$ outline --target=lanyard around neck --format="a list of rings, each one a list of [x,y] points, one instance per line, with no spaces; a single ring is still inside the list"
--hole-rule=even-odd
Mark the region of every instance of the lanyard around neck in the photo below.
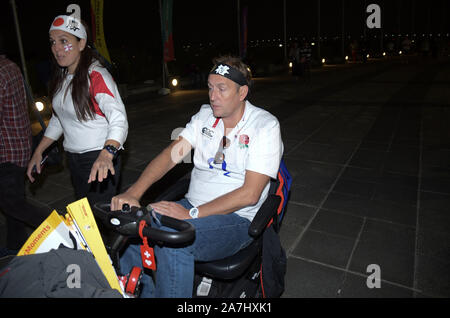
[[[216,118],[215,122],[212,127],[212,128],[216,128],[216,127],[218,124],[220,120],[220,118]]]
[[[212,128],[216,128],[220,120],[220,118],[216,118],[216,119],[212,127]],[[234,138],[237,138],[238,134],[239,134],[243,127],[239,127],[241,128],[235,133]],[[238,124],[239,126],[240,121]]]

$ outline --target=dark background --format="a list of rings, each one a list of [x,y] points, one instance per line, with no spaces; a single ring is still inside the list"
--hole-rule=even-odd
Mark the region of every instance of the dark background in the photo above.
[[[398,47],[406,34],[418,44],[425,39],[436,38],[448,45],[450,28],[449,16],[450,4],[445,0],[426,1],[418,0],[381,0],[375,1],[353,0],[320,0],[320,13],[321,57],[331,58],[342,55],[342,5],[344,9],[345,54],[349,54],[350,41],[366,38],[370,52],[381,54],[381,45],[391,41]],[[151,79],[158,80],[161,75],[161,32],[158,0],[140,1],[136,0],[120,1],[104,0],[104,27],[106,42],[114,67],[115,78],[118,82],[132,84]],[[211,68],[211,59],[218,54],[238,54],[237,0],[220,1],[202,0],[174,0],[173,17],[173,31],[176,61],[168,63],[170,72],[177,75],[186,75],[194,64],[202,70]],[[90,24],[90,1],[60,0],[33,1],[25,0],[16,0],[17,10],[30,80],[35,90],[44,91],[43,75],[50,53],[48,42],[48,29],[55,16],[66,12],[66,7],[72,3],[80,4],[82,18]],[[248,7],[248,59],[254,64],[278,64],[284,61],[285,48],[278,45],[284,44],[283,0],[240,0],[240,8]],[[286,0],[286,26],[288,47],[293,42],[302,40],[317,41],[318,1],[314,0],[308,1]],[[20,59],[10,1],[4,0],[0,2],[1,31],[8,41],[8,56],[20,65]],[[383,40],[380,41],[381,31],[368,29],[364,23],[369,14],[364,11],[369,3],[377,3],[381,8]],[[313,51],[316,59],[317,52]]]

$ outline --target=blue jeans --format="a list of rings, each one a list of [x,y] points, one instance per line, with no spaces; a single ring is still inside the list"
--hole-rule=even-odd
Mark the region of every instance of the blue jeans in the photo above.
[[[252,239],[248,234],[249,220],[234,213],[223,215],[216,215],[195,219],[186,219],[196,228],[195,241],[191,245],[181,248],[174,248],[154,246],[157,267],[154,284],[150,275],[144,274],[141,283],[141,297],[175,298],[192,298],[194,279],[194,261],[211,261],[221,259],[232,255],[251,243]],[[120,264],[123,275],[130,272],[133,266],[142,267],[139,245],[129,245],[120,259]],[[186,198],[176,202],[188,209],[193,207]],[[152,220],[152,226],[157,227],[163,230],[174,231],[174,230],[158,225]]]

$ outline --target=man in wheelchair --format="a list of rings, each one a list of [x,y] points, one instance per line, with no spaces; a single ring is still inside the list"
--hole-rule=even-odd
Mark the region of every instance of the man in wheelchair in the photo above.
[[[224,56],[215,59],[213,67],[208,78],[208,84],[210,104],[202,105],[198,113],[193,116],[178,138],[151,161],[138,179],[127,191],[112,198],[111,203],[111,211],[120,210],[125,203],[131,206],[141,206],[139,201],[150,186],[160,179],[188,154],[194,149],[194,167],[192,171],[188,190],[184,198],[177,202],[163,201],[152,203],[151,207],[155,212],[155,223],[151,226],[158,226],[158,215],[165,215],[191,223],[195,228],[195,240],[183,247],[160,246],[156,244],[154,248],[158,266],[155,276],[155,284],[150,276],[144,275],[141,281],[141,297],[192,297],[194,281],[194,262],[207,262],[231,256],[252,243],[253,239],[248,233],[249,227],[255,215],[268,196],[270,179],[276,179],[283,151],[279,121],[268,112],[251,104],[247,99],[251,82],[251,75],[249,69],[239,58]],[[127,272],[134,266],[142,266],[140,246],[131,244],[126,249],[120,259],[120,266],[123,272]]]

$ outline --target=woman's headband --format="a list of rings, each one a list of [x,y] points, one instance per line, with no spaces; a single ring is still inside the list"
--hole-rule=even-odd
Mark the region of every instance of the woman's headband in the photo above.
[[[227,64],[222,63],[218,63],[220,64],[215,65],[211,71],[210,70],[210,74],[217,74],[227,78],[242,86],[245,85],[249,85],[248,81],[247,80],[243,74],[238,70]]]
[[[86,30],[82,23],[76,18],[71,16],[63,15],[59,15],[54,19],[53,23],[52,23],[49,31],[56,30],[61,30],[69,33],[81,39],[87,39],[87,35]]]

